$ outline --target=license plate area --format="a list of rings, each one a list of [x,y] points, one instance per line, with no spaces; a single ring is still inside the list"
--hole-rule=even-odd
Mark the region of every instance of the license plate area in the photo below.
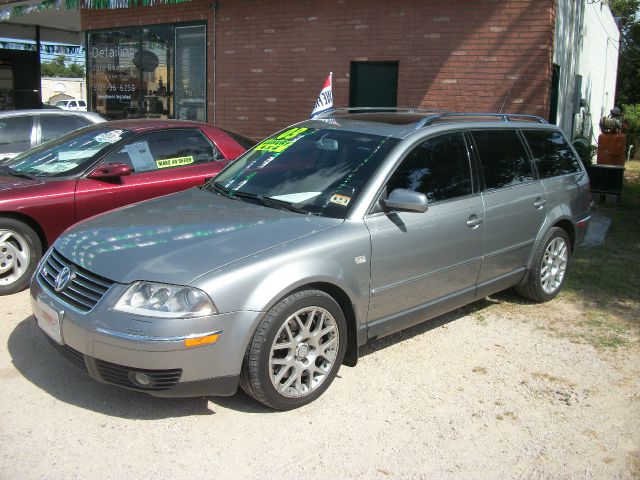
[[[38,297],[34,305],[34,314],[37,320],[39,327],[50,337],[61,346],[63,343],[61,328],[61,314],[45,302],[39,297]]]

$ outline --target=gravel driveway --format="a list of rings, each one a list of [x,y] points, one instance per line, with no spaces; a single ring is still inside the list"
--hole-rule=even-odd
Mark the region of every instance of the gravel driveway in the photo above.
[[[447,478],[598,479],[631,478],[640,475],[640,356],[636,337],[617,349],[598,349],[548,327],[550,314],[566,320],[585,314],[560,298],[543,307],[520,304],[508,295],[478,303],[368,346],[356,368],[343,367],[330,389],[318,401],[298,410],[276,414],[260,406],[241,393],[229,398],[157,399],[93,382],[55,352],[37,328],[30,311],[27,292],[0,298],[0,479],[121,478]]]

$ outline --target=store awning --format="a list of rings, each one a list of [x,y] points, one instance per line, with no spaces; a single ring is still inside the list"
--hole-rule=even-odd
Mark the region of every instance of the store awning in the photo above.
[[[35,40],[35,27],[40,25],[40,36],[42,41],[51,42],[56,42],[80,45],[84,44],[84,38],[80,25],[80,9],[116,9],[182,3],[192,0],[30,0],[24,1],[0,0],[0,24],[2,31],[1,37],[26,40]]]

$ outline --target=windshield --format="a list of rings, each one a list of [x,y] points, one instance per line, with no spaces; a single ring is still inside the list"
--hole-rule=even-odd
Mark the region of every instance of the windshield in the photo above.
[[[100,128],[87,131],[83,130],[70,133],[56,140],[51,141],[26,152],[3,164],[11,173],[39,177],[61,177],[79,173],[91,165],[98,155],[105,153],[116,143],[135,134],[129,130],[110,128]]]
[[[64,100],[66,101],[59,101],[54,105],[57,106],[66,106],[68,103],[68,101]]]
[[[289,129],[263,141],[238,159],[213,180],[217,190],[241,198],[256,198],[268,206],[276,203],[262,201],[268,199],[295,206],[297,210],[335,218],[345,218],[371,176],[398,140],[388,137],[330,129],[300,128]]]

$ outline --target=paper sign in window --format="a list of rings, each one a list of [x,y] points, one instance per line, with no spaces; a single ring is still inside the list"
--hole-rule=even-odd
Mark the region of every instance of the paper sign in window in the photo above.
[[[150,151],[148,143],[144,141],[129,144],[124,146],[124,150],[128,153],[130,159],[133,167],[136,172],[148,171],[156,169],[156,164]]]
[[[194,163],[193,156],[186,156],[182,157],[178,157],[159,160],[156,161],[157,168],[161,169],[162,168],[168,168],[173,167],[182,166]]]

